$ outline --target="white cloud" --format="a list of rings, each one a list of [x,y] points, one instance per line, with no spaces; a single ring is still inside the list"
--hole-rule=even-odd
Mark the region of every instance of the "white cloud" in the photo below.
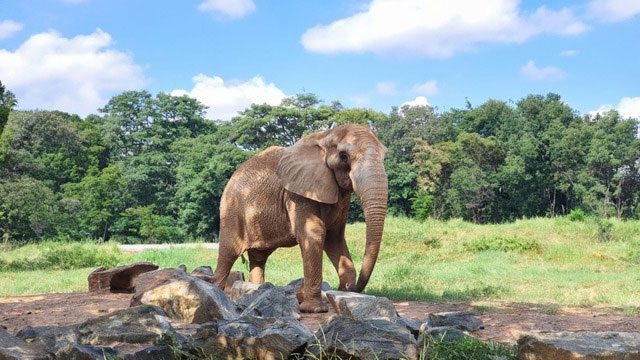
[[[171,92],[172,95],[180,96],[185,94],[197,99],[205,105],[209,107],[207,114],[209,118],[225,120],[229,120],[236,116],[238,112],[244,110],[254,103],[259,104],[265,103],[273,105],[278,105],[287,96],[275,84],[271,83],[267,84],[261,76],[256,76],[246,82],[232,81],[227,83],[220,77],[216,76],[210,77],[203,74],[199,74],[193,77],[194,86],[190,91],[179,89]]]
[[[0,40],[2,39],[6,39],[11,37],[16,33],[22,30],[23,28],[23,24],[10,20],[3,20],[5,21],[0,21]]]
[[[376,85],[376,89],[379,94],[385,96],[392,96],[396,94],[397,92],[395,83],[387,81],[383,81],[385,82],[378,82]]]
[[[566,73],[561,69],[553,66],[549,66],[541,68],[538,67],[532,59],[528,63],[521,68],[521,74],[526,77],[533,80],[538,81],[554,81],[563,79],[566,77]]]
[[[113,40],[109,34],[97,28],[95,33],[66,38],[53,31],[33,35],[14,51],[0,49],[0,78],[7,87],[17,95],[19,108],[28,109],[34,108],[60,110],[78,114],[84,116],[104,105],[115,92],[143,87],[146,83],[141,66],[135,64],[131,55],[113,48]]]
[[[253,0],[205,0],[199,4],[198,9],[204,12],[213,12],[221,14],[227,17],[236,19],[241,18],[253,12],[256,8]]]
[[[372,0],[365,10],[349,17],[337,20],[327,25],[319,25],[307,30],[302,36],[302,44],[309,51],[326,54],[371,52],[381,54],[414,55],[437,58],[446,58],[462,51],[467,51],[481,44],[494,43],[521,43],[534,36],[542,34],[573,35],[587,31],[587,25],[576,19],[570,9],[550,10],[543,6],[530,13],[523,13],[519,7],[520,0],[496,0],[478,1],[456,0]]]
[[[627,20],[637,15],[640,11],[640,0],[591,0],[587,6],[589,15],[594,19],[607,22],[617,22]]]
[[[417,96],[416,98],[410,101],[405,102],[401,104],[401,107],[408,106],[412,107],[417,106],[430,106],[430,104],[425,96]]]
[[[438,90],[438,85],[436,80],[430,80],[420,84],[415,84],[412,88],[412,92],[418,94],[429,96],[431,96],[437,94]]]
[[[593,116],[597,114],[604,114],[611,110],[617,110],[621,116],[625,117],[636,118],[640,119],[640,96],[638,97],[623,97],[620,101],[617,106],[610,105],[610,104],[602,105],[597,109],[587,113]]]
[[[560,56],[565,57],[572,57],[578,55],[579,51],[574,49],[568,49],[560,52]]]

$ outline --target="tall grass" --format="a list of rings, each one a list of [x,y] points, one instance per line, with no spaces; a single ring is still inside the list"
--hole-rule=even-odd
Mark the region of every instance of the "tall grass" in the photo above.
[[[560,306],[605,305],[626,307],[640,307],[640,222],[610,220],[609,239],[602,242],[598,222],[588,218],[583,221],[571,221],[566,218],[520,220],[512,223],[491,225],[477,225],[459,220],[422,222],[401,218],[388,218],[386,224],[379,259],[366,292],[401,300],[455,301],[502,301],[532,303],[552,303]],[[122,253],[113,245],[99,245],[83,243],[45,243],[0,251],[0,295],[12,295],[85,290],[87,274],[99,265],[111,266],[139,261],[151,261],[163,267],[174,267],[184,263],[190,269],[202,265],[216,265],[216,252],[200,248],[176,248],[165,251],[147,251],[135,254]],[[278,284],[284,284],[303,275],[299,247],[276,250],[266,265],[266,280]],[[357,268],[361,265],[364,248],[365,224],[357,223],[347,226],[346,234],[349,247]],[[324,279],[336,288],[338,280],[335,270],[326,256],[323,266]],[[233,268],[248,273],[248,265],[238,260]],[[61,269],[54,277],[42,275],[51,269]]]

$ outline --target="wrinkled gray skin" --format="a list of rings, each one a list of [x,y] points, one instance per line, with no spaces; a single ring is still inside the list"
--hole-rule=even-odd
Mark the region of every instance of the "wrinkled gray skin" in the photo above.
[[[221,201],[219,257],[212,281],[222,288],[235,260],[246,251],[250,261],[250,282],[264,283],[264,268],[268,256],[278,247],[300,246],[304,270],[304,282],[300,307],[302,312],[326,312],[329,308],[321,301],[322,263],[322,251],[324,250],[338,272],[341,290],[361,292],[368,283],[378,256],[387,207],[388,185],[383,163],[386,149],[368,127],[360,125],[345,125],[333,129],[308,135],[290,147],[271,147],[256,155],[238,168],[225,188]],[[358,195],[363,205],[366,224],[366,247],[360,274],[357,280],[354,265],[345,241],[344,231],[352,191]]]

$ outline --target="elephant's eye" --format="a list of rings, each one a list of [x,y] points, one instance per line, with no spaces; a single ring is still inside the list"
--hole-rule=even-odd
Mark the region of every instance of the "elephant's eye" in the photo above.
[[[343,151],[339,153],[339,157],[341,162],[346,163],[348,162],[349,158],[346,152]]]

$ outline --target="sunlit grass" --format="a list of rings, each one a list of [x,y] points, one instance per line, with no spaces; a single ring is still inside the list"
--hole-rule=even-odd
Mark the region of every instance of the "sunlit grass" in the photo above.
[[[593,221],[573,222],[563,218],[522,220],[507,224],[491,225],[476,225],[458,220],[443,222],[430,220],[424,223],[402,218],[389,218],[386,223],[383,242],[377,264],[366,292],[399,300],[454,301],[499,301],[577,306],[606,305],[632,309],[640,306],[640,221],[613,221],[612,240],[605,242],[598,240],[598,225]],[[18,271],[8,270],[0,273],[0,295],[11,295],[86,290],[88,273],[95,267],[58,271],[54,277],[49,270]],[[118,253],[117,264],[124,264],[139,261],[150,261],[162,267],[175,267],[184,263],[189,270],[202,265],[216,266],[216,251],[199,248],[175,248],[162,251],[156,250],[133,254]],[[278,249],[270,258],[266,267],[266,280],[280,286],[303,276],[299,247]],[[0,265],[27,259],[37,265],[45,252],[40,244],[0,252]],[[350,250],[358,270],[362,261],[364,244],[365,224],[348,225],[346,233]],[[334,287],[339,283],[336,272],[329,260],[325,257],[323,268],[324,279]],[[248,265],[238,260],[233,268],[248,274]],[[486,251],[467,244],[499,244]],[[99,245],[107,253],[114,252],[113,247]],[[60,259],[63,264],[74,263]],[[502,247],[504,241],[511,245]]]

